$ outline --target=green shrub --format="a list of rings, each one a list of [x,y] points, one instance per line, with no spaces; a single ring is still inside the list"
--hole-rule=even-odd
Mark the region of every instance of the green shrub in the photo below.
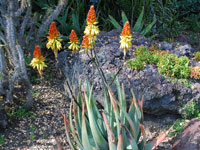
[[[196,60],[200,61],[200,52],[196,52],[195,55],[194,55]]]
[[[144,63],[136,59],[137,60],[129,60],[128,59],[127,64],[131,69],[142,70],[144,67]]]
[[[188,66],[189,62],[189,59],[187,57],[183,56],[178,58],[179,57],[175,54],[171,54],[167,55],[160,60],[157,65],[158,65],[158,69],[160,73],[165,75],[167,76],[179,78],[187,78],[191,75],[190,74],[191,67]]]
[[[193,118],[194,118],[198,117],[200,120],[200,110],[198,106],[198,101],[190,101],[184,106],[183,111],[183,113],[182,114],[183,118],[191,120]]]

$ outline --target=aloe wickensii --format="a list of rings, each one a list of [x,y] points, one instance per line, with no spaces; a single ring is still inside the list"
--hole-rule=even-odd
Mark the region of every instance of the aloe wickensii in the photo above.
[[[81,107],[78,107],[74,101],[71,102],[69,116],[69,122],[66,117],[62,112],[64,118],[64,122],[67,138],[70,146],[72,150],[79,150],[77,149],[86,150],[124,150],[128,149],[137,150],[150,150],[155,148],[166,137],[168,133],[165,133],[151,142],[147,143],[146,140],[144,127],[142,123],[143,121],[143,113],[142,108],[143,102],[143,98],[137,102],[134,95],[129,106],[125,97],[124,85],[120,86],[119,80],[116,78],[115,82],[117,90],[117,99],[109,87],[108,90],[104,92],[104,105],[103,109],[98,109],[96,102],[92,94],[92,88],[87,81],[87,92],[80,92],[77,97],[77,101]]]

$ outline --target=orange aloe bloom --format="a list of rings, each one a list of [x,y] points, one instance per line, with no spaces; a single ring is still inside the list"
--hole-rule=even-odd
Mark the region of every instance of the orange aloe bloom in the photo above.
[[[49,29],[49,36],[47,36],[48,40],[48,44],[47,42],[46,46],[49,50],[50,48],[52,49],[54,53],[56,58],[57,58],[58,50],[61,50],[62,46],[61,44],[62,38],[61,40],[60,35],[56,27],[55,22],[52,22]]]
[[[35,46],[35,49],[33,54],[36,58],[41,59],[43,58],[41,54],[39,46],[37,46],[39,45]]]
[[[84,48],[87,53],[89,51],[87,50],[91,48],[91,46],[89,42],[88,36],[87,35],[83,36],[82,47],[83,48]]]
[[[95,10],[93,4],[90,8],[89,13],[88,11],[87,21],[87,25],[84,32],[86,36],[87,35],[89,39],[89,41],[92,47],[95,43],[96,37],[100,32],[100,31],[97,25],[95,24],[98,24],[95,14]]]
[[[44,62],[45,60],[41,54],[39,46],[37,46],[39,45],[35,46],[35,49],[33,55],[36,57],[34,58],[33,58],[30,64],[33,68],[37,68],[38,71],[41,76],[42,74],[42,72],[45,67],[47,67],[45,63]]]
[[[124,57],[126,54],[126,52],[128,48],[131,48],[131,43],[132,37],[130,27],[128,20],[124,25],[124,26],[122,30],[121,36],[120,37],[121,39],[120,44],[120,48],[124,49]]]
[[[76,53],[77,52],[78,52],[80,46],[78,45],[79,43],[78,38],[74,30],[72,30],[70,36],[70,43],[69,41],[70,45],[68,48],[73,50],[72,51]]]
[[[47,37],[51,39],[58,38],[59,38],[59,34],[57,30],[55,22],[52,22],[50,25],[49,32],[49,36]]]
[[[96,19],[94,6],[92,5],[90,8],[89,13],[88,11],[87,24],[95,24],[97,22]]]

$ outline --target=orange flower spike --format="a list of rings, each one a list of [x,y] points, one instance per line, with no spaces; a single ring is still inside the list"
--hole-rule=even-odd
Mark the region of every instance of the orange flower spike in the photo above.
[[[131,35],[130,25],[128,21],[124,24],[123,30],[122,28],[122,32],[120,38],[121,38],[120,43],[120,48],[123,49],[124,49],[124,58],[125,58],[127,50],[130,48],[131,48],[132,42],[131,44],[132,38],[132,33]]]
[[[121,36],[130,36],[131,35],[130,26],[129,22],[127,21],[124,26],[122,31]]]
[[[91,47],[91,46],[89,42],[88,36],[86,34],[84,37],[83,35],[82,48],[84,48],[87,53],[88,49],[90,49]]]
[[[36,46],[35,47],[33,55],[37,58],[40,59],[42,57],[39,46],[38,45]]]
[[[77,35],[74,30],[72,30],[70,36],[70,42],[76,42],[77,43],[78,42],[78,38]]]
[[[96,23],[96,19],[94,6],[92,5],[90,8],[90,9],[88,13],[87,22],[88,24],[92,24]]]
[[[50,24],[49,33],[49,38],[51,39],[59,37],[59,34],[57,30],[55,22],[53,22]]]

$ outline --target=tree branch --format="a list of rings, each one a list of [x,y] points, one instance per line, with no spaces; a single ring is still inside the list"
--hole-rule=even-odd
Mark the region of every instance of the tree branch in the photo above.
[[[21,25],[19,36],[19,42],[21,45],[25,45],[21,43],[23,43],[23,38],[25,30],[30,20],[31,11],[31,7],[28,7],[26,13],[26,14],[23,19],[23,21]]]
[[[51,13],[49,17],[45,20],[44,21],[40,27],[36,35],[35,40],[32,45],[31,48],[30,53],[31,51],[31,56],[32,56],[34,45],[35,47],[36,43],[38,43],[39,39],[44,31],[45,31],[46,27],[47,29],[48,27],[53,20],[59,15],[61,11],[67,4],[69,0],[60,0],[55,10]]]

